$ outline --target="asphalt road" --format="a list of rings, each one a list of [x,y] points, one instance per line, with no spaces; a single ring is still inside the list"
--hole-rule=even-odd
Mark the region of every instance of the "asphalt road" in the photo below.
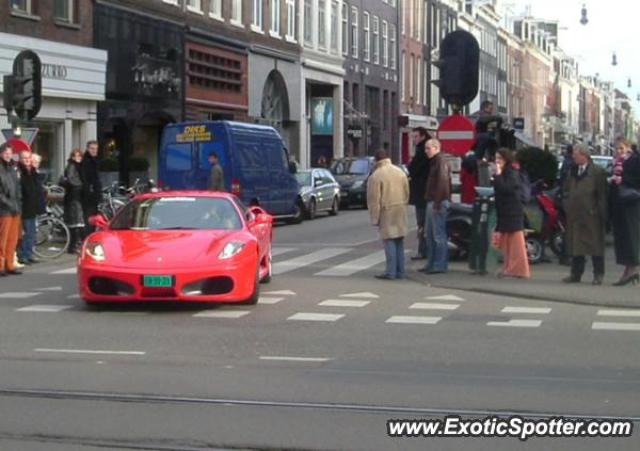
[[[447,415],[477,418],[518,414],[533,419],[561,416],[632,420],[640,428],[640,311],[543,301],[432,287],[418,280],[378,281],[371,276],[381,271],[382,253],[375,229],[368,225],[366,212],[354,210],[293,226],[276,227],[274,277],[272,283],[262,286],[261,301],[256,307],[160,305],[113,306],[98,310],[86,309],[78,298],[71,260],[33,266],[25,275],[0,280],[0,450],[61,450],[146,449],[159,450],[246,449],[381,450],[422,449],[445,450],[549,450],[640,450],[640,430],[630,438],[534,438],[524,442],[514,438],[388,438],[386,422],[390,419],[440,419]],[[416,247],[411,238],[406,247]]]

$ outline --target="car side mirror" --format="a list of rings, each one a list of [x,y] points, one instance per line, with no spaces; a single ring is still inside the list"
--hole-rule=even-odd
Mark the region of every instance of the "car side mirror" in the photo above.
[[[314,187],[317,187],[322,185],[323,183],[322,179],[314,179]]]
[[[103,230],[108,228],[108,221],[105,216],[101,214],[99,214],[89,217],[89,223],[94,226],[99,230]]]
[[[259,225],[273,224],[273,217],[270,215],[266,213],[260,213],[255,216],[255,223]]]

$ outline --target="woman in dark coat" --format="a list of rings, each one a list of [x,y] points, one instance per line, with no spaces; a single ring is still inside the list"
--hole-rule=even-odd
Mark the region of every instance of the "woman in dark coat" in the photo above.
[[[618,155],[615,162],[614,174],[611,180],[612,218],[615,246],[616,262],[625,267],[623,275],[614,285],[623,286],[631,283],[636,284],[640,282],[639,268],[640,264],[640,198],[636,198],[640,193],[640,155],[632,150],[630,143],[625,140],[620,140],[617,146]],[[627,197],[635,191],[636,196]]]
[[[83,181],[81,175],[81,165],[83,154],[80,149],[74,149],[71,153],[64,174],[64,186],[65,190],[64,203],[64,216],[65,222],[70,231],[71,238],[68,253],[76,253],[79,246],[84,226],[84,221],[82,205],[83,195]]]
[[[497,215],[496,235],[494,239],[499,245],[504,257],[503,267],[497,275],[500,277],[530,278],[530,271],[524,235],[524,214],[519,193],[521,188],[517,169],[513,167],[514,159],[513,153],[508,149],[502,148],[496,152],[496,174],[494,178],[495,200]]]
[[[23,234],[21,243],[18,249],[18,261],[22,264],[31,264],[37,262],[33,255],[33,249],[35,245],[36,237],[36,216],[42,213],[40,193],[40,188],[37,174],[35,169],[32,165],[32,152],[24,149],[20,154],[20,159],[18,167],[20,175],[20,181],[22,196],[22,218]]]

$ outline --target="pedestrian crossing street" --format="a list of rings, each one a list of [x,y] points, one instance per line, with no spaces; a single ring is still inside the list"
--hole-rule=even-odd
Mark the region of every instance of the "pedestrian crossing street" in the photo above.
[[[188,314],[198,320],[241,321],[253,318],[258,321],[268,316],[272,318],[274,314],[286,323],[340,323],[358,319],[360,312],[368,311],[366,319],[382,325],[401,327],[440,327],[444,324],[454,322],[462,318],[477,317],[476,324],[493,329],[538,329],[548,322],[553,327],[563,327],[561,315],[567,315],[566,311],[561,314],[556,311],[563,307],[539,307],[533,302],[528,306],[499,305],[495,302],[485,306],[482,301],[466,299],[454,294],[436,295],[400,302],[396,299],[385,298],[370,292],[344,293],[319,300],[301,302],[296,293],[290,290],[263,291],[257,306],[212,305],[199,311],[176,309],[176,314]],[[96,314],[83,305],[76,294],[63,296],[67,303],[61,304],[45,303],[51,292],[62,291],[61,286],[47,289],[36,289],[30,292],[9,292],[0,294],[1,298],[30,302],[26,305],[12,308],[15,314]],[[586,310],[591,321],[579,327],[601,332],[640,332],[640,309],[604,309],[596,307],[574,306]],[[153,307],[146,311],[132,310],[123,306],[102,311],[98,314],[134,316],[153,315]],[[479,307],[483,313],[478,314]]]

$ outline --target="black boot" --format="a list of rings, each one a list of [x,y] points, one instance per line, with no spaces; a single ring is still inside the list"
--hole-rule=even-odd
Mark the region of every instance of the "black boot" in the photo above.
[[[67,251],[67,253],[75,255],[79,240],[79,235],[80,229],[78,228],[74,227],[69,229],[70,233],[70,240],[69,245]]]

